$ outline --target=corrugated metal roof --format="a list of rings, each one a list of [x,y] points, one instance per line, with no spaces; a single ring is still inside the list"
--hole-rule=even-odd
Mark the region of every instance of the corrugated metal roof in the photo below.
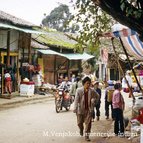
[[[31,40],[31,45],[33,48],[42,49],[48,49],[49,47],[39,43],[33,40]]]
[[[14,30],[22,31],[26,33],[30,33],[39,34],[46,34],[46,32],[44,32],[32,29],[24,28],[20,28],[16,26],[11,25],[3,23],[0,23],[0,27],[5,28],[16,29]]]
[[[65,57],[71,60],[88,60],[92,58],[94,58],[94,56],[92,55],[90,55],[84,52],[83,54],[78,53],[74,53],[70,54],[72,53],[68,54],[63,54]]]
[[[71,53],[69,54],[59,53],[49,49],[45,50],[37,50],[40,52],[44,54],[51,55],[58,55],[66,58],[70,60],[88,60],[92,58],[94,58],[94,56],[92,55],[90,55],[86,53],[81,54],[79,53]]]

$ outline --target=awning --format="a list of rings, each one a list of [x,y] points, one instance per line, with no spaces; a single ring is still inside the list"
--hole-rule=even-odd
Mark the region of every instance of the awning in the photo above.
[[[138,34],[134,31],[123,25],[119,24],[115,24],[112,28],[112,32],[110,32],[102,34],[102,36],[109,37],[120,37],[123,43],[123,44],[129,53],[138,60],[143,60],[143,44],[141,40],[139,39]]]
[[[55,51],[48,49],[46,50],[37,50],[40,52],[44,54],[51,55],[58,55],[66,58],[70,60],[88,60],[92,58],[94,58],[94,56],[92,55],[90,55],[84,52],[83,54],[77,53],[72,53],[64,54],[66,53],[62,54],[64,53],[59,53]]]
[[[5,28],[16,29],[14,30],[22,31],[26,33],[40,34],[46,34],[46,32],[36,30],[32,29],[24,28],[20,28],[16,26],[10,25],[11,24],[0,23],[0,27]]]

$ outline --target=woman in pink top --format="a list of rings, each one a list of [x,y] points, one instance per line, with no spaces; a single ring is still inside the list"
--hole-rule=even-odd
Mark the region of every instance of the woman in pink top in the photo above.
[[[125,107],[123,96],[122,97],[120,90],[121,92],[121,85],[120,83],[116,83],[114,86],[115,90],[113,94],[112,100],[113,110],[115,118],[114,127],[114,131],[115,135],[122,136],[124,135],[124,126],[123,115],[124,105]]]

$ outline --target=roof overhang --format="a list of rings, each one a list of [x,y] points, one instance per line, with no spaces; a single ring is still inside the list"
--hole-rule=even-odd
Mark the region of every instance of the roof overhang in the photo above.
[[[37,41],[31,40],[31,47],[35,48],[36,49],[48,49],[49,47],[42,44],[43,43],[38,43]]]
[[[46,32],[35,30],[33,29],[23,28],[12,25],[4,23],[0,23],[0,28],[6,28],[13,29],[27,33],[40,34],[46,34]]]
[[[58,55],[66,58],[70,60],[88,60],[92,58],[94,58],[94,56],[92,55],[90,55],[84,52],[83,54],[77,53],[66,53],[68,54],[63,53],[59,53],[55,51],[48,49],[46,50],[37,50],[43,54],[52,55]]]

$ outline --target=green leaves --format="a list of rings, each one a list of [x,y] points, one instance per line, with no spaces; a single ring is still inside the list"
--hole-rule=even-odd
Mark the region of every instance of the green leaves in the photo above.
[[[126,3],[122,2],[120,7],[121,7],[122,12],[125,8],[125,4]]]
[[[100,44],[99,37],[98,38],[99,33],[101,33],[109,30],[112,24],[112,22],[111,24],[112,18],[100,9],[99,7],[92,3],[92,1],[86,0],[77,0],[75,4],[75,10],[77,11],[73,18],[72,22],[78,23],[80,25],[79,36],[77,37],[78,41],[78,45],[79,45],[77,49],[78,50],[82,51],[86,49],[89,53],[91,53],[95,54],[96,52],[98,53],[99,48]],[[80,48],[82,49],[79,49]]]
[[[142,10],[143,7],[142,6],[143,2],[138,0],[131,0],[127,1],[125,0],[121,0],[120,5],[121,3],[120,7],[123,12],[125,12],[125,15],[128,17],[132,17],[137,19],[141,18],[141,17],[143,13],[143,8]]]
[[[43,25],[53,29],[56,29],[57,31],[66,32],[70,31],[74,32],[76,31],[73,31],[78,29],[78,26],[77,25],[69,27],[67,27],[67,25],[72,18],[73,20],[73,17],[70,12],[69,9],[70,8],[66,5],[63,4],[59,5],[59,7],[57,7],[53,10],[51,11],[50,15],[46,16],[42,21],[42,23]]]
[[[142,10],[136,10],[138,11],[133,11],[133,15],[134,14],[136,18],[140,18],[142,14]]]

